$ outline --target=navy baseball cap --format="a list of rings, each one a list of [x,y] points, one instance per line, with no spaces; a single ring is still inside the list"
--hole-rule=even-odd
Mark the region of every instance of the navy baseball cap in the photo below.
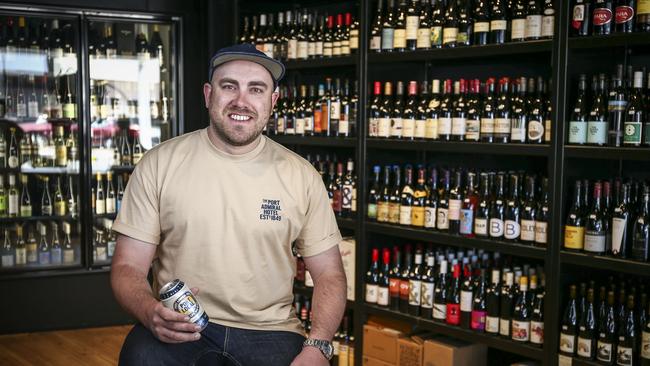
[[[217,67],[227,62],[235,60],[244,60],[254,62],[259,64],[268,70],[271,75],[274,82],[274,87],[277,86],[279,80],[284,76],[285,68],[283,64],[279,61],[269,57],[264,53],[255,48],[252,44],[245,43],[247,44],[239,44],[223,48],[216,52],[210,61],[208,82],[210,82],[214,72]]]

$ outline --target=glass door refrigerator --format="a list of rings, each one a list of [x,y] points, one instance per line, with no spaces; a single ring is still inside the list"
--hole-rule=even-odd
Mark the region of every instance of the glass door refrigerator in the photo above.
[[[135,167],[149,150],[174,135],[177,130],[174,125],[177,120],[176,98],[177,86],[176,80],[175,39],[176,25],[173,21],[111,17],[88,17],[86,24],[88,37],[89,85],[88,115],[90,140],[90,209],[92,216],[92,227],[87,228],[91,245],[89,259],[93,266],[109,265],[114,253],[116,238],[112,225],[120,208],[125,187]]]
[[[0,273],[9,273],[48,269],[79,268],[84,262],[82,258],[85,252],[80,241],[81,236],[79,194],[82,182],[80,172],[80,110],[77,97],[80,90],[79,24],[78,17],[69,15],[20,12],[1,12],[0,17],[0,235],[2,242],[2,257]]]

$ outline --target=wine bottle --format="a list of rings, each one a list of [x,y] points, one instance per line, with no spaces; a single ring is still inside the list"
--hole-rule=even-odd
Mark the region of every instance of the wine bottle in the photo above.
[[[374,178],[371,186],[369,190],[368,198],[367,215],[368,220],[377,221],[378,205],[381,196],[380,187],[380,177],[381,167],[377,165],[373,167]]]
[[[399,2],[395,12],[395,17],[393,43],[393,47],[395,51],[402,52],[406,50],[406,28],[407,14],[406,16],[407,7],[406,0],[399,0]]]
[[[409,286],[408,309],[408,314],[415,316],[419,316],[420,314],[421,299],[422,279],[422,275],[423,269],[422,264],[423,258],[423,254],[421,249],[417,249],[415,253],[415,264],[412,268],[409,274]]]
[[[382,26],[383,20],[382,16],[383,10],[383,0],[379,0],[377,4],[377,8],[375,14],[371,27],[370,34],[369,38],[370,42],[369,46],[370,52],[381,52],[382,48]]]
[[[597,338],[596,320],[594,310],[594,289],[590,288],[587,293],[587,301],[586,310],[581,315],[578,325],[577,352],[578,357],[589,360],[593,360],[596,352],[596,342]]]
[[[479,0],[474,2],[473,17],[474,17],[473,34],[473,38],[472,43],[475,45],[487,45],[489,41],[490,29],[490,21],[489,0]]]
[[[559,351],[562,355],[573,356],[576,350],[577,320],[576,286],[575,285],[570,285],[570,298],[563,315],[561,326]]]
[[[613,0],[595,0],[594,4],[592,24],[592,35],[607,35],[611,34],[612,30],[613,17]]]
[[[486,328],[487,304],[486,292],[487,281],[485,277],[486,273],[486,269],[482,268],[480,271],[480,277],[478,282],[478,286],[476,290],[476,294],[473,300],[471,316],[471,329],[481,333],[485,332]]]
[[[442,47],[449,48],[453,48],[457,46],[459,28],[458,7],[457,0],[450,0],[448,1],[444,16],[444,21],[442,41]]]
[[[365,300],[367,303],[376,304],[378,297],[379,275],[379,250],[375,248],[372,251],[372,259],[371,264],[366,274],[365,283]]]
[[[390,115],[390,137],[395,138],[402,138],[403,134],[403,124],[402,115],[404,107],[403,94],[404,96],[404,84],[402,81],[398,81],[396,86],[396,90],[395,101],[393,105],[393,109]]]
[[[553,3],[553,0],[544,0],[544,4],[542,21],[541,34],[541,38],[546,39],[551,39],[554,37],[555,23],[555,11]]]
[[[460,218],[460,212],[463,200],[462,183],[462,171],[455,171],[454,187],[449,191],[448,228],[449,233],[458,235],[460,232],[461,221]]]
[[[410,277],[414,264],[413,252],[410,245],[407,245],[405,249],[405,259],[404,263],[405,265],[400,275],[399,289],[400,293],[399,311],[406,314],[409,313],[409,302],[410,296],[409,292],[410,288]]]
[[[494,135],[494,142],[507,143],[510,141],[511,127],[511,108],[510,101],[509,84],[510,82],[508,77],[502,77],[499,82],[499,92],[497,102]]]
[[[459,230],[460,234],[469,237],[474,237],[474,216],[475,218],[479,198],[475,191],[475,180],[476,174],[472,172],[467,172],[467,180],[466,189],[463,195],[463,200],[460,212],[460,228]]]
[[[490,44],[504,44],[507,40],[508,19],[506,7],[506,0],[492,0],[492,5],[490,23]]]
[[[378,280],[377,295],[377,305],[384,307],[388,307],[390,302],[389,288],[390,284],[390,251],[388,248],[384,248],[382,252],[382,268],[379,274]]]
[[[492,268],[492,283],[487,292],[487,302],[485,331],[490,334],[494,335],[499,334],[500,298],[501,294],[500,277],[500,272],[498,268]]]
[[[438,182],[437,169],[432,167],[431,172],[431,178],[430,183],[431,185],[428,190],[428,194],[425,203],[425,212],[424,227],[431,230],[436,229],[437,213],[438,201],[438,197],[437,180]]]
[[[41,199],[41,214],[44,216],[51,216],[53,213],[53,204],[49,188],[49,177],[47,176],[42,177],[43,183],[43,191]]]
[[[495,78],[489,78],[486,82],[486,97],[484,101],[483,100],[480,128],[480,141],[490,143],[494,141],[494,133],[496,113]]]
[[[32,205],[31,198],[29,193],[28,184],[28,176],[24,174],[20,175],[22,185],[22,189],[20,201],[20,217],[28,217],[32,216]]]
[[[389,208],[388,210],[390,200],[391,188],[391,183],[390,179],[391,173],[391,166],[387,164],[384,168],[384,183],[381,188],[381,190],[377,204],[377,222],[388,222]]]
[[[582,185],[581,181],[576,181],[575,185],[573,202],[570,208],[565,225],[564,242],[564,248],[571,250],[582,250],[584,247],[584,238],[585,224],[583,214],[583,209],[581,205]]]
[[[642,142],[642,133],[648,134],[650,131],[643,131],[643,122],[648,118],[644,104],[644,99],[642,91],[643,85],[643,71],[636,71],[634,74],[634,80],[633,89],[625,114],[623,126],[623,144],[626,146],[640,146]]]
[[[432,16],[431,37],[431,48],[441,48],[443,43],[443,30],[445,23],[445,2],[442,0],[432,0],[433,4]]]
[[[431,87],[432,94],[426,111],[427,115],[425,123],[425,139],[438,140],[439,138],[438,134],[439,130],[440,106],[441,102],[440,97],[440,80],[435,78],[432,82],[432,89]]]
[[[632,222],[630,204],[630,183],[624,183],[621,188],[622,193],[620,202],[618,206],[614,208],[614,212],[612,216],[612,222],[611,226],[612,236],[612,243],[611,254],[616,257],[625,258],[628,256],[628,235],[631,231],[631,220]]]
[[[631,252],[631,256],[633,259],[646,262],[650,260],[650,211],[650,187],[644,184],[643,196],[643,200],[641,203],[640,208],[641,208],[633,222]]]
[[[454,84],[454,91],[455,101],[453,102],[452,123],[451,139],[454,141],[464,141],[465,139],[467,123],[467,106],[466,91],[467,93],[466,82],[464,79],[460,79],[457,83]]]
[[[447,169],[444,173],[442,190],[439,194],[439,198],[437,207],[437,213],[436,228],[440,231],[449,231],[449,221],[450,199],[449,195],[450,189],[450,173]]]
[[[627,306],[625,314],[619,325],[618,338],[618,342],[616,358],[618,366],[627,364],[634,365],[638,354],[637,334],[639,331],[636,321],[634,295],[629,295],[627,298]]]
[[[401,190],[399,208],[399,224],[404,225],[411,225],[411,215],[414,196],[412,176],[413,176],[412,172],[413,170],[411,165],[406,165],[404,172],[404,179],[405,183]]]
[[[504,236],[506,240],[515,242],[519,240],[521,233],[521,225],[520,221],[521,211],[519,199],[519,180],[518,176],[514,174],[510,176],[510,198],[508,199],[504,217]]]
[[[384,86],[384,93],[383,102],[379,110],[378,127],[378,131],[377,136],[387,138],[391,136],[391,116],[393,112],[393,108],[392,83],[387,81]]]
[[[381,82],[375,81],[373,87],[373,98],[370,104],[368,115],[368,137],[379,137],[379,121],[381,117],[380,111],[382,99],[381,98]]]
[[[514,285],[514,273],[510,271],[505,273],[505,282],[501,288],[500,300],[499,325],[499,334],[504,337],[511,338],[511,333],[512,315],[514,303],[515,290]]]
[[[590,111],[587,124],[587,144],[601,146],[606,144],[607,142],[608,129],[607,110],[604,99],[605,87],[605,74],[600,74],[598,78],[597,93]]]
[[[433,315],[433,319],[440,322],[444,322],[446,320],[447,308],[447,270],[448,262],[445,260],[441,260],[440,265],[438,277],[434,291]]]
[[[412,200],[411,217],[410,222],[412,226],[421,228],[424,227],[425,221],[425,212],[427,192],[425,185],[425,170],[423,166],[419,166],[417,170],[417,182],[414,191],[412,195]]]
[[[396,14],[394,10],[394,4],[395,0],[388,0],[388,5],[386,9],[386,12],[383,18],[381,38],[381,52],[391,52],[394,50],[395,28],[395,20]]]
[[[594,254],[605,254],[606,248],[606,228],[604,223],[606,219],[601,204],[601,182],[595,182],[594,185],[592,206],[586,218],[584,241],[584,251]]]
[[[471,268],[469,265],[466,265],[463,271],[463,280],[460,291],[460,326],[465,329],[470,329],[472,321],[472,313],[474,298],[474,286],[472,277]]]
[[[416,49],[420,50],[429,49],[431,48],[431,40],[432,12],[431,5],[429,0],[421,0],[419,6],[420,7],[419,20],[417,31],[416,40]]]
[[[40,229],[40,241],[38,247],[38,263],[41,265],[49,265],[51,262],[51,257],[50,246],[47,240],[47,229],[46,225],[41,224]]]
[[[415,128],[417,113],[417,81],[410,81],[408,85],[408,95],[406,103],[403,111],[401,115],[402,127],[402,133],[401,137],[409,140],[413,140],[415,136]]]
[[[504,175],[499,173],[496,178],[496,195],[491,204],[489,219],[489,236],[493,239],[501,239],[504,235],[504,231],[505,209],[506,211],[504,192],[505,188]]]
[[[406,6],[405,17],[406,22],[405,27],[405,41],[406,45],[405,49],[410,51],[414,51],[417,45],[419,24],[420,20],[420,7],[419,0],[410,0]]]
[[[470,9],[470,1],[466,0],[458,0],[458,27],[457,42],[457,46],[468,46],[472,45],[473,35],[473,21]]]
[[[528,279],[525,275],[520,278],[520,286],[517,300],[515,302],[512,320],[512,340],[519,342],[527,342],[530,340],[531,312],[530,305],[528,300],[529,296],[528,289]]]
[[[527,177],[526,182],[526,199],[521,211],[521,241],[526,244],[532,245],[535,240],[535,232],[537,212],[537,204],[535,201],[535,181],[534,177]]]
[[[476,213],[474,221],[474,234],[479,237],[484,238],[488,237],[489,218],[490,208],[490,195],[489,176],[485,173],[481,173],[480,180],[480,197],[477,205],[476,206]]]
[[[626,111],[628,106],[628,98],[627,91],[623,84],[623,65],[618,63],[616,75],[612,80],[612,87],[609,93],[608,106],[609,117],[608,118],[610,123],[609,128],[609,137],[608,142],[609,146],[613,146],[618,147],[622,146],[624,137],[624,127],[623,127],[627,117]]]
[[[537,345],[539,346],[543,345],[544,341],[544,293],[539,291],[535,296],[532,306],[532,312],[530,326],[530,341],[533,345]]]
[[[525,37],[526,23],[526,16],[527,18],[526,8],[523,0],[515,0],[513,7],[511,10],[512,17],[511,18],[510,32],[511,30],[510,39],[511,42],[515,42],[524,41]]]
[[[417,104],[415,115],[415,123],[414,138],[420,140],[426,139],[427,128],[428,108],[429,100],[429,96],[428,83],[425,79],[421,84],[419,101]]]
[[[647,366],[650,362],[650,319],[646,319],[646,323],[641,323],[638,325],[642,328],[641,333],[641,343],[640,350],[641,366]],[[647,314],[650,314],[650,306],[648,311]]]
[[[447,291],[446,316],[446,323],[450,325],[460,325],[460,315],[461,311],[460,307],[461,297],[460,291],[461,285],[460,270],[461,272],[460,264],[456,264],[453,268],[453,276],[452,281]]]
[[[390,304],[389,306],[391,310],[395,311],[399,310],[400,306],[400,287],[401,265],[401,252],[397,246],[394,248],[393,265],[389,274],[389,288]]]
[[[607,304],[604,311],[604,315],[599,320],[599,325],[596,358],[599,363],[606,365],[614,365],[615,363],[616,348],[617,336],[616,332],[617,328],[617,320],[615,314],[615,296],[613,291],[609,291],[607,294]]]
[[[452,90],[453,84],[451,79],[446,79],[444,82],[444,94],[441,102],[439,107],[440,113],[438,121],[438,139],[445,141],[450,141],[452,133],[453,99]]]
[[[569,125],[569,129],[568,144],[583,144],[587,143],[587,124],[588,116],[586,108],[587,77],[584,73],[579,76],[578,91],[578,95],[576,101],[572,110]]]

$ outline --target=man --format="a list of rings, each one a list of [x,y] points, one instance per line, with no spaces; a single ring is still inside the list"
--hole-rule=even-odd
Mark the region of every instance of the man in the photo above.
[[[111,284],[118,302],[139,321],[126,338],[120,356],[121,365],[191,365],[204,363],[214,365],[327,365],[332,350],[330,342],[341,320],[345,306],[346,282],[338,248],[341,238],[321,177],[307,161],[261,134],[278,97],[277,84],[284,73],[284,66],[247,44],[220,49],[210,61],[209,82],[202,88],[210,119],[210,127],[169,140],[149,151],[135,169],[126,189],[121,209],[113,227],[120,234],[111,270]],[[202,331],[184,316],[163,306],[157,297],[160,287],[178,277],[190,286],[210,318],[210,324]],[[294,242],[314,280],[311,338],[307,340],[292,307],[292,282],[296,267],[291,247]],[[154,277],[153,290],[146,279],[151,265]]]

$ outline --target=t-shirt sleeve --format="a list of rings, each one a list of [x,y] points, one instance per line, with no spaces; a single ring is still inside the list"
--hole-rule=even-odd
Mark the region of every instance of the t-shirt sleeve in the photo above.
[[[296,247],[301,256],[308,257],[316,255],[338,244],[342,239],[329,199],[326,189],[320,177],[315,170],[310,176],[310,181],[308,193],[308,206],[304,224],[296,240]]]
[[[113,225],[112,230],[135,239],[149,243],[155,244],[159,244],[161,231],[159,211],[159,198],[156,175],[156,160],[155,156],[156,151],[152,151],[145,155],[139,163],[130,177],[126,187],[119,212]]]

